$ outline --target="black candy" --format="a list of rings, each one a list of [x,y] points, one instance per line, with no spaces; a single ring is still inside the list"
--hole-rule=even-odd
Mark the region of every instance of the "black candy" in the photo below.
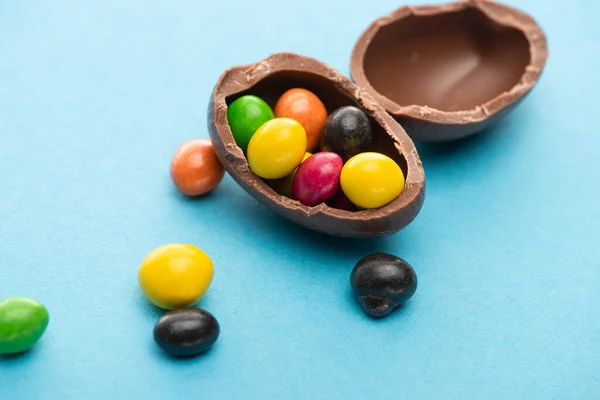
[[[172,355],[179,356],[190,356],[199,354],[205,352],[215,343],[219,336],[220,332],[220,326],[214,316],[208,312],[204,310],[196,308],[189,308],[170,311],[163,315],[154,327],[154,340],[161,349]]]
[[[365,257],[358,262],[351,273],[350,282],[353,290],[356,295],[361,306],[366,313],[376,317],[385,316],[412,297],[417,288],[417,277],[413,268],[405,261],[393,255],[384,253],[375,253]]]
[[[370,151],[373,143],[373,135],[371,125],[369,119],[365,113],[357,107],[351,106],[346,106],[337,109],[328,117],[321,140],[321,150],[333,152],[339,154],[345,162],[355,155],[363,152]]]

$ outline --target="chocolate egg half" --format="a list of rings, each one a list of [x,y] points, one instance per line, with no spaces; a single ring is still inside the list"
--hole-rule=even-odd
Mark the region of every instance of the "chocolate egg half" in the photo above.
[[[462,138],[485,129],[509,113],[530,91],[539,79],[548,56],[546,39],[542,30],[531,17],[510,7],[487,0],[467,0],[438,6],[403,7],[373,22],[357,41],[351,59],[351,75],[356,84],[363,88],[399,122],[413,139],[425,141],[446,141]]]
[[[208,112],[208,127],[215,151],[227,171],[240,186],[256,199],[284,217],[308,228],[336,236],[353,237],[363,237],[382,236],[392,234],[406,227],[418,214],[423,204],[425,192],[425,180],[423,168],[413,143],[404,130],[370,95],[332,68],[314,59],[291,53],[278,53],[251,65],[234,67],[225,71],[218,81],[211,96]],[[352,105],[359,107],[366,112],[370,119],[374,133],[375,150],[389,156],[397,162],[406,177],[404,190],[393,202],[378,209],[353,212],[329,207],[325,203],[312,207],[306,206],[295,200],[278,194],[250,170],[245,154],[236,144],[227,121],[227,106],[244,94],[252,94],[260,97],[273,107],[280,96],[289,89],[297,87],[310,90],[320,98],[330,113],[341,106]]]

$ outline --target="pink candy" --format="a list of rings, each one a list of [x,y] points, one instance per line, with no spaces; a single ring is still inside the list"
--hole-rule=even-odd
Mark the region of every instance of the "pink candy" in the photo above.
[[[340,191],[340,185],[339,181],[343,163],[342,159],[338,154],[331,152],[321,152],[311,156],[300,165],[296,173],[293,184],[293,197],[305,205],[310,206],[315,206],[324,202],[335,196]]]

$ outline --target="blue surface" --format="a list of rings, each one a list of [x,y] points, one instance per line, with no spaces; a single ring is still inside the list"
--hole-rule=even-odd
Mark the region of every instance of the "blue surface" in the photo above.
[[[350,8],[335,0],[275,1],[10,1],[0,1],[0,296],[29,295],[47,304],[52,322],[36,349],[19,357],[0,358],[0,399],[363,399],[495,399],[595,399],[600,391],[600,283],[598,222],[600,137],[597,126],[600,55],[598,51],[600,3],[591,1],[525,0],[508,2],[533,15],[548,34],[551,56],[539,85],[511,117],[487,134],[452,145],[419,146],[429,185],[423,212],[409,228],[387,239],[355,242],[314,235],[270,213],[226,177],[214,194],[201,200],[187,201],[173,189],[168,173],[170,157],[181,141],[207,136],[205,111],[212,86],[226,67],[256,61],[273,52],[286,50],[316,57],[346,73],[353,43],[370,21],[400,6],[398,0],[358,1]],[[139,263],[152,248],[168,242],[191,242],[208,252],[216,264],[215,280],[201,305],[218,316],[223,332],[215,348],[203,357],[177,361],[164,356],[154,345],[150,332],[161,311],[149,306],[138,290],[136,275]],[[419,290],[405,308],[378,322],[364,316],[351,297],[347,278],[356,260],[378,249],[398,254],[413,264],[419,275]]]

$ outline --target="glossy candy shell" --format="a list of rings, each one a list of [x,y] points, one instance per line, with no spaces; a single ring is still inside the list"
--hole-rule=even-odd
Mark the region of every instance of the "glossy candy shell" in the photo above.
[[[172,179],[179,191],[188,196],[199,196],[207,193],[216,188],[221,181],[224,175],[224,169],[214,151],[210,139],[195,139],[183,143],[177,150],[172,158],[170,171]]]
[[[206,253],[194,246],[175,243],[161,246],[152,251],[143,261],[138,272],[138,282],[145,296],[154,304],[159,307],[170,310],[187,307],[195,305],[208,289],[212,281],[214,270],[213,263]]]
[[[175,356],[191,356],[203,353],[212,347],[217,340],[220,334],[220,327],[218,322],[214,316],[205,310],[194,308],[190,308],[171,311],[163,315],[155,325],[153,333],[154,339],[157,345],[166,352]]]
[[[369,119],[365,113],[357,107],[351,106],[345,106],[334,111],[328,118],[326,122],[324,132],[321,139],[321,151],[327,151],[334,152],[340,155],[344,161],[362,152],[370,151],[373,144],[373,134]]]
[[[259,97],[250,95],[246,95],[235,100],[228,108],[227,118],[237,145],[245,152],[252,137],[258,128],[268,121],[274,118],[274,113],[267,103]]]
[[[30,348],[35,345],[44,333],[49,323],[49,315],[47,309],[40,303],[32,299],[24,297],[10,297],[0,301],[0,354],[14,354],[22,352]]]
[[[282,178],[292,173],[301,163],[306,152],[306,146],[307,142],[306,133],[301,124],[294,120],[287,118],[276,118],[267,122],[258,129],[250,141],[247,154],[248,162],[250,168],[254,173],[262,178],[269,179],[277,179]]]
[[[343,167],[340,180],[342,188],[345,194],[351,202],[359,207],[367,209],[374,209],[382,207],[391,202],[401,194],[404,187],[405,182],[403,173],[399,166],[390,158],[382,154],[369,152],[371,153],[362,153],[351,158]]]
[[[283,94],[276,104],[274,112],[276,117],[284,117],[291,118],[299,122],[305,129],[307,136],[307,151],[312,152],[318,149],[321,136],[323,132],[328,115],[326,108],[320,99],[313,93],[305,89],[299,88],[295,88],[289,90]]]
[[[411,265],[397,256],[385,253],[375,253],[362,258],[356,265],[351,274],[350,282],[353,289],[363,310],[373,316],[379,317],[389,314],[393,309],[409,300],[415,294],[418,284],[417,276]]]
[[[294,179],[293,192],[294,198],[298,200],[303,204],[309,206],[315,206],[322,203],[331,198],[339,191],[339,183],[340,175],[343,164],[341,157],[337,154],[329,152],[320,152],[310,157],[300,165]]]

